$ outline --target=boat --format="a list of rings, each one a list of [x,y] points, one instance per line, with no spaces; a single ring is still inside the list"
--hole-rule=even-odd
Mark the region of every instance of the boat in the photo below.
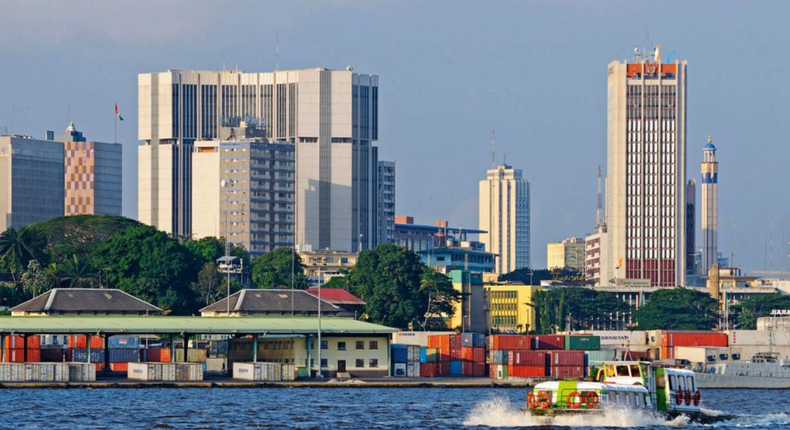
[[[790,388],[790,362],[781,359],[778,353],[772,352],[757,353],[747,362],[734,362],[718,363],[706,366],[695,373],[699,386],[703,388],[730,388],[779,389]]]
[[[552,416],[572,414],[599,414],[612,407],[616,407],[637,410],[646,410],[664,414],[671,418],[682,415],[698,421],[704,421],[701,409],[702,397],[696,382],[696,376],[693,371],[656,365],[648,362],[632,361],[601,362],[594,381],[548,381],[537,384],[527,395],[527,409],[534,416]]]

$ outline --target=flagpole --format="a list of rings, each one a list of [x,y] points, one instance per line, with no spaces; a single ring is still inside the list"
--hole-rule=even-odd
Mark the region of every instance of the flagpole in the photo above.
[[[118,115],[117,102],[115,105],[114,125],[114,143],[118,144],[117,143],[117,127]]]

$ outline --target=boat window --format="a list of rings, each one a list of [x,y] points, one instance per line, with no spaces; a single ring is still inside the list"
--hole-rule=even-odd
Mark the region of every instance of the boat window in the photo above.
[[[624,392],[619,392],[618,395],[619,393],[618,403],[621,404],[627,404],[626,397],[626,393]]]
[[[636,396],[635,406],[640,407],[642,406],[642,395],[641,393],[637,393]]]
[[[617,376],[629,377],[630,376],[628,366],[620,365],[622,366],[617,366]]]
[[[666,387],[666,381],[665,376],[662,375],[662,376],[656,378],[656,384],[657,388],[662,389]]]
[[[675,391],[677,388],[677,384],[675,375],[669,375],[670,389],[671,391]]]
[[[686,389],[685,378],[682,376],[678,376],[678,389],[682,391],[685,391]]]
[[[615,375],[615,366],[613,365],[606,365],[606,376],[609,377],[614,377]]]
[[[631,376],[634,377],[640,377],[641,375],[639,366],[640,365],[635,364],[631,365]]]
[[[614,391],[609,391],[608,394],[608,402],[613,404],[617,404],[617,393]]]
[[[692,376],[687,376],[686,378],[687,382],[687,386],[690,391],[695,391],[694,382],[694,380]]]

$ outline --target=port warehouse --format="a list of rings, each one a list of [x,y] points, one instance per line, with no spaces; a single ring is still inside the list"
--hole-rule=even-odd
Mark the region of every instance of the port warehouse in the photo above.
[[[84,357],[86,361],[96,357],[95,338],[111,338],[118,335],[155,335],[171,339],[169,357],[193,358],[196,350],[189,347],[189,342],[183,342],[178,351],[174,348],[176,338],[187,339],[195,335],[229,336],[229,362],[244,360],[250,362],[268,361],[291,365],[301,376],[310,376],[306,368],[311,364],[316,367],[319,320],[311,317],[211,317],[141,316],[128,317],[102,316],[77,317],[73,316],[53,317],[0,317],[0,343],[3,361],[10,361],[12,351],[24,362],[30,361],[35,346],[30,340],[45,335],[83,336]],[[321,322],[321,352],[324,376],[333,377],[339,370],[360,377],[387,377],[390,368],[389,345],[390,338],[395,329],[346,318],[323,318]],[[110,356],[111,342],[100,342],[104,363],[97,363],[97,368],[111,369]],[[308,340],[313,350],[307,350]]]

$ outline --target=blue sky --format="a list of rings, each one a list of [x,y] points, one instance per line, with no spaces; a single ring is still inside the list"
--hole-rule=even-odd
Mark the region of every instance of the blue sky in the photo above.
[[[583,236],[595,226],[596,168],[606,160],[606,69],[610,60],[630,58],[634,45],[650,41],[662,43],[662,51],[689,62],[688,143],[688,178],[697,178],[706,136],[712,133],[720,161],[720,250],[729,256],[734,242],[735,262],[749,270],[788,270],[788,218],[790,214],[790,180],[788,176],[790,113],[788,2],[776,1],[526,1],[325,0],[321,1],[80,1],[0,1],[0,128],[41,137],[46,129],[61,133],[70,118],[91,140],[113,140],[113,103],[117,101],[126,120],[118,128],[119,141],[124,143],[124,214],[136,216],[136,73],[170,69],[221,69],[223,65],[249,71],[267,71],[275,68],[275,43],[280,36],[280,68],[346,67],[380,76],[380,142],[382,157],[397,161],[397,212],[429,224],[440,217],[457,226],[477,226],[477,183],[490,164],[490,127],[496,123],[499,154],[507,153],[507,162],[523,170],[532,185],[532,266],[545,266],[545,243],[571,236]],[[766,256],[773,221],[773,252]]]

